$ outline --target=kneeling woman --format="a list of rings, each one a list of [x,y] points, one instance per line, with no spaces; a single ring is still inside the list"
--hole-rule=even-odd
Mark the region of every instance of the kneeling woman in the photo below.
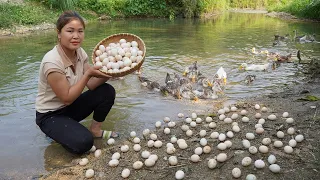
[[[119,136],[116,132],[102,130],[101,126],[113,105],[116,96],[115,89],[109,84],[105,83],[111,77],[99,71],[100,67],[90,66],[88,60],[88,56],[85,51],[81,48],[81,44],[84,39],[84,33],[85,25],[81,16],[74,11],[65,11],[59,18],[56,24],[58,39],[58,44],[51,50],[45,54],[40,65],[39,76],[38,92],[36,100],[36,123],[45,134],[60,144],[69,151],[73,153],[80,154],[87,152],[93,145],[94,137],[110,138]],[[78,122],[89,116],[93,111],[93,119],[91,125],[88,129]],[[85,86],[89,89],[83,93]]]

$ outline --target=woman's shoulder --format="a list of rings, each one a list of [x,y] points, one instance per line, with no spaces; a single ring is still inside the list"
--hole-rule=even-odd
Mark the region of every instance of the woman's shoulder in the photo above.
[[[81,46],[77,51],[78,55],[81,60],[86,60],[88,57],[87,53],[85,51]]]
[[[43,61],[54,61],[58,59],[61,59],[57,49],[57,46],[55,46],[55,47],[46,53],[43,58]]]

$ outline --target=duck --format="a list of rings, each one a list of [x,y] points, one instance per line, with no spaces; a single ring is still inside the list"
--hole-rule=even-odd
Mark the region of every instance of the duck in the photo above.
[[[281,55],[279,54],[275,56],[275,60],[278,62],[290,62],[292,54],[291,53],[287,55]]]
[[[285,36],[282,36],[277,34],[273,36],[276,38],[273,40],[278,40],[282,41],[289,40],[289,34],[285,34]]]
[[[263,71],[267,70],[270,64],[269,63],[260,65],[257,65],[253,64],[249,65],[246,63],[242,63],[239,68],[241,70],[243,69],[247,71]]]
[[[194,92],[193,93],[192,88],[190,84],[184,84],[179,88],[180,96],[185,99],[197,101],[198,99],[198,98]]]
[[[267,54],[268,52],[268,50],[265,50],[257,51],[255,47],[254,46],[251,50],[252,53],[257,55],[258,54]]]
[[[181,85],[185,84],[190,83],[190,80],[189,79],[185,77],[181,77],[178,73],[174,72],[174,77],[173,81],[178,84]]]
[[[227,74],[223,67],[220,67],[217,72],[216,72],[214,76],[214,80],[212,81],[218,81],[221,83],[219,84],[226,85],[227,81]]]
[[[165,82],[166,90],[175,97],[179,99],[181,99],[180,93],[179,90],[179,86],[180,86],[177,81],[174,81],[174,78],[173,80],[168,72],[165,79]]]
[[[146,87],[151,90],[158,91],[160,91],[160,84],[158,82],[149,80],[148,78],[144,77],[143,78],[140,74],[138,77],[140,81],[142,86]]]
[[[256,79],[256,75],[250,75],[250,74],[246,76],[244,81],[246,84],[250,84]]]
[[[197,77],[201,75],[201,74],[198,68],[197,61],[196,61],[190,66],[186,67],[183,73],[183,76],[185,76],[189,78],[192,82],[196,82]]]
[[[303,42],[307,41],[306,40],[307,35],[306,37],[306,35],[302,35],[298,36],[297,34],[297,30],[292,31],[294,32],[294,41]]]

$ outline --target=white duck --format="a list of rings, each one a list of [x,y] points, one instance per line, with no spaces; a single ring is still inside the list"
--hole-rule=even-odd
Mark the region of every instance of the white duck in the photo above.
[[[242,63],[239,68],[241,70],[243,69],[247,71],[263,71],[267,70],[270,64],[269,63],[260,65],[257,65],[253,64],[249,65],[246,63]]]
[[[223,67],[220,67],[214,76],[214,81],[219,81],[219,83],[222,83],[223,81],[223,85],[226,85],[227,78],[227,74],[224,69]]]

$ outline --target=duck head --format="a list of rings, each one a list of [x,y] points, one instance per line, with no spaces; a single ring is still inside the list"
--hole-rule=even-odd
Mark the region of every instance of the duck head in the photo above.
[[[242,70],[248,67],[249,66],[245,63],[242,63],[239,67],[240,70]]]

